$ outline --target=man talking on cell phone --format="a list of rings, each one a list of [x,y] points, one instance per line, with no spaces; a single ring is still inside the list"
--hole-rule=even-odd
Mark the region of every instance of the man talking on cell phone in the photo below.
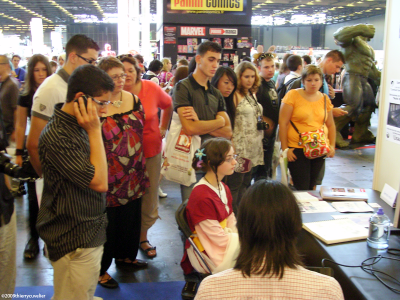
[[[100,263],[106,238],[107,217],[105,211],[106,206],[105,193],[108,189],[108,181],[107,162],[102,139],[99,115],[107,112],[107,106],[110,102],[111,93],[114,89],[114,82],[104,71],[92,65],[86,65],[76,68],[69,78],[66,103],[56,104],[54,114],[43,130],[39,140],[39,155],[44,177],[44,186],[41,205],[38,213],[37,228],[40,236],[46,244],[48,250],[49,258],[54,269],[54,300],[83,299],[93,299],[100,270]]]

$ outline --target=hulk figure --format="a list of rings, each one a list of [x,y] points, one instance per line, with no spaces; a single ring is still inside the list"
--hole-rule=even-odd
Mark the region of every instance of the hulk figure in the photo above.
[[[376,67],[374,63],[375,57],[373,48],[369,46],[367,42],[373,38],[375,33],[375,29],[373,25],[357,24],[359,25],[341,27],[333,34],[336,44],[340,46],[344,49],[345,63],[345,74],[342,81],[343,91],[343,102],[348,105],[343,109],[348,111],[348,115],[335,118],[335,123],[337,132],[336,137],[336,145],[340,148],[346,147],[350,144],[341,137],[340,130],[350,121],[355,121],[354,131],[351,142],[354,143],[370,143],[375,142],[375,136],[368,129],[372,112],[374,112],[376,107],[375,100],[375,96],[368,79],[372,80],[375,85],[380,86],[381,73]]]

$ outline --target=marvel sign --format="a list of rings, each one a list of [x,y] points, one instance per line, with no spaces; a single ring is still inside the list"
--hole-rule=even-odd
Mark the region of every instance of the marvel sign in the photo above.
[[[232,29],[214,28],[210,28],[209,30],[209,34],[212,35],[238,35],[238,29]]]
[[[206,27],[191,27],[181,26],[180,29],[180,35],[183,36],[205,36],[206,34]]]

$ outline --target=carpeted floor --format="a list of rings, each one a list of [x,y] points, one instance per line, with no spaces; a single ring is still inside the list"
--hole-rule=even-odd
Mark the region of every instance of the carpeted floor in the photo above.
[[[169,282],[156,282],[134,283],[121,283],[118,289],[108,289],[98,286],[96,290],[95,296],[103,298],[105,300],[147,300],[181,300],[181,292],[184,285],[184,281],[173,281]],[[25,295],[32,295],[28,298],[45,299],[51,299],[53,292],[53,286],[29,286],[27,287],[16,287],[14,294],[19,294],[15,299],[27,298]]]

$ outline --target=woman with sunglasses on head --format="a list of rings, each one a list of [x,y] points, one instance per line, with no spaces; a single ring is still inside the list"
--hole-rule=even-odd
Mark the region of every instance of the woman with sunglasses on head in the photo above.
[[[167,58],[163,58],[161,61],[163,64],[163,66],[159,75],[158,76],[159,81],[159,85],[163,88],[167,86],[174,75],[171,73],[172,65],[171,61]]]
[[[237,86],[237,78],[235,73],[230,67],[222,66],[217,69],[215,74],[211,80],[211,84],[217,88],[221,93],[224,97],[227,109],[227,112],[231,122],[232,129],[234,129],[234,124],[236,107],[235,107],[233,99]]]
[[[50,76],[52,72],[48,59],[44,56],[40,54],[34,54],[28,62],[24,89],[19,97],[16,114],[16,164],[22,167],[23,157],[28,154],[24,152],[25,146],[27,120],[31,118],[31,109],[34,95],[36,91],[46,78]],[[36,222],[39,209],[36,194],[35,182],[28,182],[27,183],[28,190],[29,210],[29,221],[30,237],[24,251],[24,258],[31,259],[36,257],[39,252],[39,245],[38,241],[39,237],[36,227]]]
[[[318,175],[325,162],[325,157],[333,157],[335,153],[335,145],[336,131],[332,113],[333,106],[328,96],[319,91],[323,83],[323,75],[321,69],[314,65],[310,65],[303,70],[301,78],[304,88],[292,89],[283,98],[279,116],[279,133],[282,151],[288,150],[287,155],[288,165],[293,181],[294,185],[297,190],[313,190],[315,186]],[[327,137],[325,144],[329,148],[329,152],[325,155],[314,158],[306,156],[304,152],[305,146],[303,142],[304,135],[301,134],[320,130],[325,134],[320,132],[313,135],[319,137],[318,144],[321,144],[322,136]],[[328,134],[325,133],[328,128]]]
[[[158,212],[159,198],[158,194],[159,188],[159,180],[161,168],[161,161],[162,139],[165,135],[173,110],[171,97],[166,93],[162,89],[159,85],[149,80],[142,80],[140,76],[140,68],[136,59],[129,55],[123,55],[116,57],[123,63],[127,75],[124,87],[124,90],[138,96],[141,100],[145,112],[146,118],[143,131],[143,147],[146,160],[146,167],[149,174],[150,186],[151,187],[147,188],[142,200],[142,224],[140,240],[140,248],[147,257],[152,258],[156,256],[156,247],[152,246],[148,240],[147,233],[150,227],[154,224],[158,217]],[[158,116],[158,109],[161,109],[161,123]]]
[[[138,268],[147,266],[147,262],[136,259],[139,246],[141,222],[141,199],[149,182],[146,167],[143,148],[143,129],[145,117],[144,110],[138,97],[123,90],[126,76],[125,67],[119,60],[113,57],[107,57],[100,60],[98,67],[106,72],[113,79],[115,86],[107,113],[100,118],[102,126],[103,139],[108,163],[108,181],[109,187],[106,196],[108,224],[106,233],[107,237],[102,258],[100,271],[99,284],[107,288],[115,288],[119,285],[107,272],[114,257],[116,265],[125,265]]]
[[[257,69],[251,62],[243,61],[237,66],[235,71],[238,79],[238,85],[233,100],[236,108],[235,113],[234,127],[232,137],[232,143],[238,157],[238,164],[234,173],[226,178],[226,182],[231,191],[233,199],[233,208],[236,214],[240,200],[246,189],[250,186],[252,175],[252,169],[260,165],[264,165],[262,143],[264,128],[259,127],[265,124],[262,119],[263,109],[256,99],[255,94],[260,84],[260,80]]]

